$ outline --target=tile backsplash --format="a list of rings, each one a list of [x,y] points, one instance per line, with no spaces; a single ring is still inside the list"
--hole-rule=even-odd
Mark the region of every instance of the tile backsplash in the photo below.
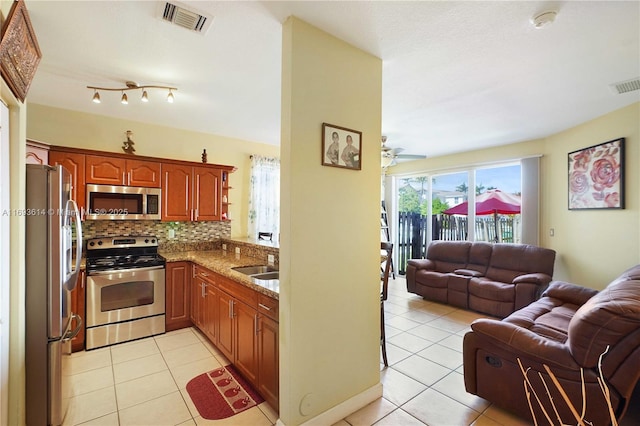
[[[83,224],[83,235],[84,239],[107,236],[153,235],[157,237],[161,249],[174,245],[191,244],[208,245],[218,241],[222,238],[229,238],[231,233],[231,222],[221,222],[208,221],[198,222],[173,222],[151,221],[113,220],[102,220],[92,221],[86,220]],[[170,229],[174,231],[174,238],[169,238]]]

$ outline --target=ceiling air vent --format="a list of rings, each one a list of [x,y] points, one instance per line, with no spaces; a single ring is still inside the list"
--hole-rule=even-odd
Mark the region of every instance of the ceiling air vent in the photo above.
[[[616,83],[610,85],[611,89],[617,94],[621,94],[637,90],[640,90],[640,78],[637,78],[625,81]]]
[[[193,9],[190,9],[177,2],[161,2],[159,9],[160,17],[163,20],[201,34],[205,34],[210,26],[213,19],[214,18]]]

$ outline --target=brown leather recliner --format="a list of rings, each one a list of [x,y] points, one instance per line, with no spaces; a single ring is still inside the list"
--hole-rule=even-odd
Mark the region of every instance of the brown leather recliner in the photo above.
[[[624,414],[635,386],[640,378],[640,264],[625,272],[600,292],[564,282],[553,282],[539,300],[515,312],[501,321],[488,319],[475,320],[463,340],[465,390],[531,420],[531,410],[525,393],[524,378],[518,359],[525,369],[530,368],[527,374],[535,393],[555,424],[557,419],[539,372],[552,395],[554,403],[564,424],[578,423],[542,365],[547,365],[558,380],[578,413],[583,412],[581,370],[584,375],[586,402],[586,414],[584,419],[595,425],[611,424],[605,398],[598,382],[599,372],[599,360],[602,354],[602,376],[609,391],[612,408],[618,421]],[[531,400],[536,418],[546,424],[542,410],[532,393]]]

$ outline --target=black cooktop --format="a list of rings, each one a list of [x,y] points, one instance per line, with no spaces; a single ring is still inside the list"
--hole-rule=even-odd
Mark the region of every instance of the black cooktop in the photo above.
[[[105,271],[114,271],[126,269],[150,267],[160,266],[164,266],[166,261],[162,256],[157,253],[158,242],[156,237],[152,236],[128,236],[126,237],[100,237],[87,240],[86,246],[87,250],[86,263],[88,272]]]

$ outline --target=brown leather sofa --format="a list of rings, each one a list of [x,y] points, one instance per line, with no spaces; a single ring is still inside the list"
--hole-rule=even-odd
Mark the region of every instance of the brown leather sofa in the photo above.
[[[426,299],[480,312],[502,318],[536,300],[552,279],[555,257],[555,251],[549,249],[523,244],[492,244],[481,242],[455,241],[432,241],[428,247],[426,259],[412,259],[408,261],[406,277],[407,290]]]
[[[553,281],[539,300],[501,320],[483,319],[474,321],[471,326],[472,330],[465,335],[463,346],[465,387],[467,391],[528,419],[532,418],[523,383],[524,377],[518,362],[525,368],[531,369],[527,374],[533,388],[555,425],[557,419],[538,373],[540,373],[550,391],[563,424],[578,424],[542,365],[546,365],[556,377],[578,413],[583,413],[581,371],[584,375],[586,402],[586,413],[584,419],[595,425],[607,425],[611,423],[608,408],[598,381],[599,359],[603,353],[601,364],[604,382],[609,390],[613,412],[618,420],[624,415],[634,389],[640,378],[640,264],[626,271],[600,292],[565,282]],[[532,392],[531,398],[538,424],[548,424]]]

